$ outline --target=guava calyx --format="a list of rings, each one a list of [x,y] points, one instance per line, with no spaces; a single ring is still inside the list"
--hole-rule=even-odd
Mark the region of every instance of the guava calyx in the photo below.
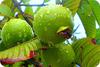
[[[66,27],[62,30],[58,31],[57,30],[57,34],[62,37],[66,39],[67,39],[71,38],[72,32],[72,30],[70,28]]]

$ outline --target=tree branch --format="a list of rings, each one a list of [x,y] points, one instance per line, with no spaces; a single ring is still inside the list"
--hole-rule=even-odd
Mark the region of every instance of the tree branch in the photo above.
[[[27,17],[24,16],[24,12],[21,10],[20,3],[17,2],[17,0],[12,0],[12,2],[13,2],[15,7],[17,7],[20,12],[25,20],[27,21],[30,26],[32,26],[31,22],[30,21]]]
[[[29,4],[31,5],[27,4],[19,4],[19,6],[46,6],[44,3],[42,4]]]

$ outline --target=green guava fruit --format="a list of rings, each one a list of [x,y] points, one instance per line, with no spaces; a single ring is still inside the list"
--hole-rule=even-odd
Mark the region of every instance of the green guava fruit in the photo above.
[[[32,28],[31,27],[26,21],[19,19],[12,19],[7,22],[5,24],[2,29],[1,34],[1,38],[5,45],[4,46],[10,47],[14,46],[18,43],[21,43],[28,40],[32,38],[33,34]]]
[[[47,5],[49,6],[45,6],[41,8],[40,9],[35,15],[34,17],[33,28],[35,32],[35,33],[40,40],[46,43],[52,43],[54,44],[59,43],[65,40],[66,39],[70,38],[72,33],[73,25],[72,17],[71,13],[69,9],[64,7],[60,5]]]
[[[75,54],[71,46],[72,45],[67,45],[61,43],[56,45],[61,45],[58,47],[54,47],[48,48],[48,49],[43,51],[43,58],[46,65],[44,66],[46,67],[50,67],[48,66],[53,67],[72,67],[75,57]]]

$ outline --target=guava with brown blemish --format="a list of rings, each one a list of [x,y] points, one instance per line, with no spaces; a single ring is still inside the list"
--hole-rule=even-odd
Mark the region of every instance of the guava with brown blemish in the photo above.
[[[26,41],[32,38],[33,33],[32,30],[31,26],[25,21],[20,19],[12,19],[7,22],[6,23],[3,28],[1,32],[1,38],[5,45],[4,46],[8,47],[6,48],[14,46],[19,42],[19,43],[22,42]]]
[[[43,42],[50,43],[55,43],[53,44],[58,43],[63,41],[67,38],[64,37],[68,37],[67,40],[70,36],[71,37],[72,32],[73,28],[73,22],[71,13],[69,9],[64,7],[60,5],[47,5],[49,6],[45,6],[40,9],[35,15],[33,24],[33,28],[35,32],[35,33],[39,39],[43,41]],[[62,28],[63,27],[66,29],[63,29],[58,32],[59,29]],[[70,33],[69,31],[70,29]],[[61,31],[61,35],[60,33]],[[67,34],[64,34],[65,33]]]

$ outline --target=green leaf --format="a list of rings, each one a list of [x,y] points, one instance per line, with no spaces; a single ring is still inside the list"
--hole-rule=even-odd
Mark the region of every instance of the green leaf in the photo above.
[[[9,0],[3,0],[2,4],[3,4],[10,7],[10,8],[14,7],[13,2],[12,4],[12,0],[7,1]]]
[[[6,59],[17,59],[21,57],[21,59],[25,60],[29,58],[29,55],[30,51],[36,51],[41,48],[41,44],[39,40],[37,39],[34,39],[30,40],[26,42],[23,43],[11,48],[0,51],[0,60],[8,58]],[[1,46],[0,49],[2,48]],[[0,43],[0,45],[1,45],[1,44]]]
[[[21,1],[25,4],[29,4],[29,1],[31,0],[23,0]]]
[[[50,0],[44,0],[44,2],[48,2]]]
[[[80,4],[80,1],[82,0],[62,0],[62,2],[63,6],[64,6],[70,9],[71,10],[73,15],[75,15],[75,14],[77,11]]]
[[[90,0],[88,1],[91,7],[94,14],[99,25],[100,25],[100,4],[95,0]]]
[[[96,43],[99,44],[100,44],[100,28],[96,30]]]
[[[95,65],[97,65],[98,61],[100,61],[100,58],[98,53],[100,53],[100,46],[97,45],[95,45],[92,42],[91,38],[84,38],[84,39],[81,39],[74,42],[72,46],[73,46],[73,48],[76,54],[76,63],[80,64],[82,67],[92,67],[92,66],[95,67]],[[97,53],[97,52],[99,52]],[[95,56],[97,56],[95,57]],[[92,57],[92,59],[91,58]],[[91,59],[91,61],[90,60]],[[93,60],[95,60],[93,61]],[[93,60],[92,60],[93,59]],[[91,62],[91,63],[90,62]],[[89,65],[89,66],[88,66]]]
[[[0,41],[1,39],[1,28],[0,30]]]
[[[38,6],[35,12],[36,13],[41,7],[42,6]]]
[[[34,13],[32,7],[28,6],[25,8],[24,15],[29,21],[29,23],[32,27],[32,23],[34,19]]]
[[[13,13],[12,13],[10,8],[7,6],[3,4],[0,4],[0,15],[7,16],[8,17],[12,17],[13,15]]]
[[[80,7],[78,11],[78,14],[82,22],[86,32],[87,37],[95,38],[96,34],[96,27],[95,18],[93,14],[92,10],[89,5],[85,0],[83,0]]]
[[[25,12],[24,13],[33,17],[34,15],[34,13],[32,7],[28,6],[25,8]]]
[[[96,49],[99,49],[97,48],[98,46],[100,50],[100,46],[96,45],[93,43],[91,38],[82,38],[84,39],[80,39],[76,41],[72,44],[72,46],[76,55],[76,57],[75,62],[81,65],[83,62],[84,61],[86,61],[84,59],[86,58],[88,54],[92,54],[88,56],[90,56],[94,54],[90,52],[93,52],[92,50],[94,49],[94,53],[96,50]],[[84,67],[88,67],[87,64],[88,63],[90,59],[88,57],[86,62],[88,62],[84,64],[87,66],[81,66]],[[91,64],[93,63],[89,64],[90,65],[93,65]],[[97,63],[93,64],[96,65],[96,64]],[[96,61],[98,61],[97,59]],[[90,67],[92,66],[88,66]],[[94,65],[93,67],[95,67]],[[100,52],[100,51],[99,50],[99,52]],[[96,56],[96,53],[95,54]],[[100,57],[99,56],[99,58],[100,58]]]
[[[96,45],[92,48],[91,49],[84,58],[82,62],[82,67],[97,67],[98,64],[100,64],[99,61],[100,63],[100,46],[98,45]],[[90,48],[89,47],[89,49],[90,49]],[[88,49],[87,50],[88,52]]]

